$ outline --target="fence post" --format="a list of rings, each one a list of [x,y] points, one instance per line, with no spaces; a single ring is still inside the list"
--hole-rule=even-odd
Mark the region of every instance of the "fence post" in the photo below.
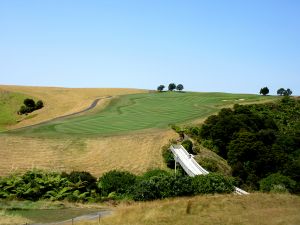
[[[74,218],[72,218],[72,225],[74,225]]]
[[[98,215],[98,224],[100,225],[101,219],[100,212]]]

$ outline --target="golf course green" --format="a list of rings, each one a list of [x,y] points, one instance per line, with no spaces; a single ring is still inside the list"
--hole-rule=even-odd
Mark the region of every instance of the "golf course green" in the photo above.
[[[257,102],[273,98],[269,96],[263,96],[244,94],[212,93],[180,92],[164,92],[160,93],[152,93],[127,95],[112,99],[110,104],[100,112],[68,118],[18,130],[13,132],[27,135],[42,136],[80,135],[110,135],[152,128],[164,128],[171,124],[180,124],[195,121],[193,120],[204,118],[218,111],[220,108],[238,103]]]

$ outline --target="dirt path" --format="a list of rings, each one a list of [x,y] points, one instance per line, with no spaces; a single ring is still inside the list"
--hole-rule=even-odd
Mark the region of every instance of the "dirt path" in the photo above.
[[[35,124],[22,127],[14,129],[8,130],[10,131],[14,131],[26,128],[34,127],[35,126],[42,125],[47,123],[52,122],[63,119],[76,115],[86,112],[96,107],[96,106],[100,100],[112,98],[112,96],[106,96],[108,97],[103,97],[95,99],[90,106],[83,110],[69,114],[61,116],[48,120]]]

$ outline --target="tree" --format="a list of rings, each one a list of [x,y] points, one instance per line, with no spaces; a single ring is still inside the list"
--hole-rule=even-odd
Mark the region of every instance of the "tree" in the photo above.
[[[184,88],[182,84],[178,84],[176,88],[178,91],[182,91]]]
[[[283,88],[281,88],[277,90],[277,95],[281,95],[279,96],[285,95],[283,94],[287,91]]]
[[[165,87],[164,85],[159,85],[157,88],[158,91],[161,92],[162,92]]]
[[[35,110],[36,108],[36,110],[39,109],[43,108],[44,105],[43,102],[44,101],[38,100],[36,104]]]
[[[259,182],[260,184],[260,190],[264,192],[277,191],[275,190],[279,191],[281,189],[282,191],[286,190],[285,191],[293,192],[296,185],[296,182],[290,178],[279,173],[274,173],[263,179]]]
[[[175,83],[170,83],[168,87],[169,92],[170,91],[172,91],[177,88],[176,87]]]
[[[26,107],[35,108],[35,103],[33,99],[28,99],[28,98],[24,100],[24,104]]]
[[[292,95],[292,91],[288,88],[283,94],[286,96],[288,96]]]
[[[260,89],[260,94],[264,95],[264,96],[268,94],[269,92],[269,91],[268,87],[264,87]]]

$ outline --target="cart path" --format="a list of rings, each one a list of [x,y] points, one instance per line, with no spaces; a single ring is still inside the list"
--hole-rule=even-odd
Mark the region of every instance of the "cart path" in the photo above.
[[[44,121],[34,124],[18,128],[9,130],[7,131],[14,131],[26,128],[34,127],[40,125],[46,124],[50,122],[52,122],[63,119],[76,115],[86,112],[96,107],[96,106],[100,100],[112,98],[112,96],[105,96],[107,97],[103,97],[95,99],[90,106],[85,109],[84,109],[80,111],[65,115],[57,117]]]

